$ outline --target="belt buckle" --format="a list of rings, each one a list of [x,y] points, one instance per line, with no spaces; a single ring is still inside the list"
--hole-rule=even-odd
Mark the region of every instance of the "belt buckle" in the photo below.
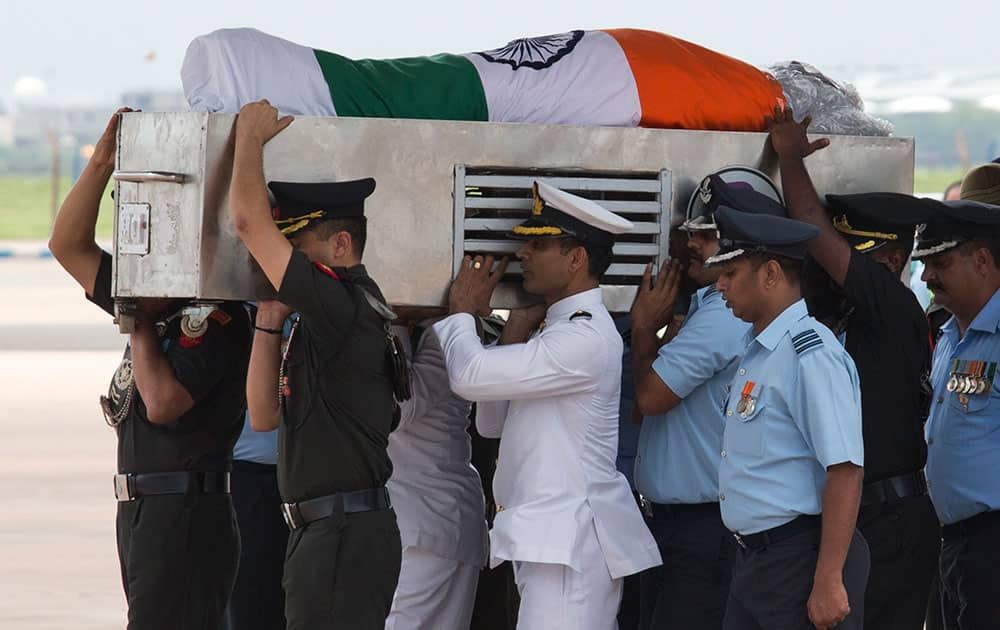
[[[733,532],[734,539],[740,547],[744,550],[749,549],[743,538],[737,532]]]
[[[297,504],[293,503],[281,503],[281,511],[287,527],[291,530],[297,530],[300,526],[297,522],[295,516],[295,512],[297,509]]]
[[[133,489],[133,480],[131,474],[116,474],[114,477],[115,498],[120,502],[130,502],[135,500]]]

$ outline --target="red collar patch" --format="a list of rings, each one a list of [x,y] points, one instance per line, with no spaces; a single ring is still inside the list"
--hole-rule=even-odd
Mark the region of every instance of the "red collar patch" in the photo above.
[[[313,262],[314,266],[322,272],[327,275],[336,280],[341,280],[340,276],[332,269],[322,263],[318,262]]]

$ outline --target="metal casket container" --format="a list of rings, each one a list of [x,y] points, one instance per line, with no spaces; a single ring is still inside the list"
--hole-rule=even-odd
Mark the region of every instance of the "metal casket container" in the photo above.
[[[264,171],[267,180],[311,182],[374,177],[378,186],[366,205],[370,232],[364,262],[392,304],[444,305],[449,284],[465,252],[509,254],[517,248],[503,233],[531,212],[531,182],[538,178],[594,200],[634,222],[637,230],[616,244],[614,261],[605,281],[605,300],[611,310],[627,310],[647,261],[661,262],[667,256],[669,227],[682,219],[689,197],[706,174],[725,165],[744,164],[757,167],[778,181],[777,167],[766,134],[752,133],[379,119],[301,117],[264,147]],[[193,113],[127,113],[120,124],[116,178],[115,297],[120,301],[156,296],[191,298],[204,301],[262,298],[274,293],[234,232],[227,210],[233,148],[234,115]],[[820,194],[878,191],[913,192],[913,139],[833,136],[830,147],[809,158],[809,170]],[[518,291],[519,269],[515,263],[493,299],[496,309],[524,305],[526,297]]]

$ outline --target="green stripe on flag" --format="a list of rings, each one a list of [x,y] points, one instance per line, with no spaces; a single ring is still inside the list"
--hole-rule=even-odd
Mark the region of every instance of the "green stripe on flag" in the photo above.
[[[315,54],[330,91],[338,116],[485,121],[489,119],[484,91],[477,71],[472,63],[462,56],[443,54],[427,57],[381,60],[352,60],[330,52],[315,50]]]

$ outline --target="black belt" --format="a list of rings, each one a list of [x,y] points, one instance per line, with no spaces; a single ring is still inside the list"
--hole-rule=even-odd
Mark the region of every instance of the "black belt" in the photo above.
[[[917,471],[865,484],[862,489],[861,502],[861,507],[886,503],[891,503],[907,497],[920,496],[927,494],[927,484],[922,471]]]
[[[752,534],[744,535],[733,533],[738,545],[745,550],[759,550],[805,531],[817,529],[821,526],[821,515],[801,515],[791,521],[775,528]]]
[[[942,537],[947,540],[951,540],[963,537],[970,537],[984,530],[992,527],[996,527],[1000,533],[1000,511],[987,511],[951,524],[942,525]]]
[[[678,504],[663,504],[652,502],[649,503],[654,517],[677,517],[682,518],[686,516],[695,518],[702,517],[713,517],[721,518],[720,503]]]
[[[230,474],[226,472],[211,472],[182,471],[178,472],[152,473],[135,474],[131,473],[114,475],[115,497],[120,502],[128,502],[144,496],[159,495],[185,494],[192,490],[204,493],[219,493],[228,494],[230,490]]]
[[[309,523],[334,515],[340,507],[345,514],[389,509],[391,505],[388,492],[385,487],[327,495],[295,503],[282,503],[281,510],[289,530],[295,530],[303,527]]]

